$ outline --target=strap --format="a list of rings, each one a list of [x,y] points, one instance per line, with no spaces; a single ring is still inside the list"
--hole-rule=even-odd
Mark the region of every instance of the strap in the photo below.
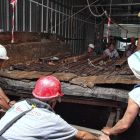
[[[134,89],[140,87],[140,84],[136,84],[135,86],[134,84]]]
[[[0,140],[6,139],[3,137],[2,138],[2,134],[7,130],[18,120],[28,112],[30,111],[35,107],[41,108],[45,108],[50,110],[54,112],[54,111],[49,104],[42,102],[36,99],[26,99],[27,103],[31,105],[32,107],[32,108],[28,110],[23,112],[17,116],[7,124],[6,124],[2,130],[0,132]]]
[[[43,102],[37,99],[33,98],[34,99],[26,99],[27,103],[31,105],[32,106],[34,106],[38,108],[44,108],[49,110],[53,112],[54,112],[53,108],[48,104],[49,103]]]
[[[29,109],[29,110],[23,112],[17,116],[7,124],[6,124],[2,130],[0,132],[0,136],[10,127],[19,119],[23,116],[28,112],[32,110],[33,109]]]
[[[0,140],[8,140],[2,136],[0,136]]]

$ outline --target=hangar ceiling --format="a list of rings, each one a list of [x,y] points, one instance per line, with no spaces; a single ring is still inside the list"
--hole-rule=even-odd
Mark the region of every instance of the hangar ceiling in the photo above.
[[[99,15],[106,11],[108,16],[110,16],[113,21],[119,24],[140,24],[140,17],[138,17],[138,13],[140,12],[140,0],[80,0],[76,2],[75,2],[74,6],[73,4],[74,11],[78,11],[83,8],[87,6],[87,8],[81,12],[83,12],[83,14],[87,14],[87,16],[91,14],[93,19],[96,18],[97,22],[100,21],[101,18],[107,21],[105,14],[101,17],[96,17],[90,12],[92,11],[94,14]],[[90,6],[91,11],[89,10],[88,3]]]

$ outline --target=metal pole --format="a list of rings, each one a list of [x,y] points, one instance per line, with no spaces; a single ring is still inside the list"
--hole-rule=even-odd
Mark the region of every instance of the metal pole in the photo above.
[[[18,13],[17,15],[18,12],[18,8],[17,10],[18,4],[18,0],[17,1],[15,8],[16,15],[15,18],[16,19],[15,22],[15,30],[18,31]]]
[[[43,0],[42,0],[41,13],[41,31],[42,33],[44,29],[43,26],[43,19],[44,21],[43,17],[44,19],[43,13],[44,9],[43,4],[44,6]]]
[[[68,43],[70,43],[70,39],[69,41],[70,35],[70,18],[68,21],[67,29],[67,33]],[[67,14],[71,15],[70,14],[70,10],[68,9],[67,9]],[[68,4],[68,6],[69,6],[69,5]]]
[[[119,14],[113,15],[112,13],[111,17],[127,17],[134,16],[138,17],[138,14]]]
[[[1,14],[0,19],[0,31],[1,33],[2,25],[2,1],[0,0],[1,5],[0,6],[0,16]]]
[[[55,10],[55,30],[54,31],[56,35],[57,27],[57,14]],[[56,10],[57,8],[57,4],[54,3],[54,6]]]
[[[62,24],[62,29],[61,33],[62,31],[62,36],[64,36],[64,31],[63,33],[64,29],[65,23],[64,21]],[[64,9],[65,8],[61,7],[63,13],[64,13]],[[64,15],[62,15],[62,22],[64,19]],[[62,0],[62,5],[64,1]]]
[[[65,43],[67,43],[67,38],[66,40],[67,36],[68,30],[67,32],[68,26],[68,19],[65,23],[65,34],[64,32],[65,36]],[[68,14],[67,9],[65,6],[64,9],[65,14]],[[67,18],[67,16],[64,17]],[[64,4],[66,4],[65,2]]]
[[[61,35],[61,24],[60,26],[61,21],[61,17],[60,13],[57,14],[59,14],[58,19],[59,17],[59,25],[58,29],[59,27],[58,34]],[[59,4],[59,12],[60,10],[61,8]]]
[[[140,5],[140,3],[122,3],[118,4],[113,4],[111,5],[112,7],[115,6],[136,6]],[[101,5],[97,5],[95,6],[98,7],[102,7],[102,6],[106,7],[110,7],[110,5],[111,4],[101,4],[103,5],[99,4]],[[77,6],[73,6],[73,8],[77,8],[84,7],[87,5],[75,5]],[[90,7],[94,7],[95,5],[91,5]],[[88,7],[87,6],[87,8],[88,8]]]
[[[25,31],[25,0],[23,0],[23,31]]]
[[[30,24],[29,22],[30,26],[30,33],[32,30],[32,25],[31,27],[32,23],[32,13],[31,9],[32,11],[31,6],[31,0],[30,2]]]
[[[53,25],[52,21],[53,23],[52,17],[53,19],[53,10],[51,9],[51,20],[50,18],[51,24],[51,28],[50,26],[51,30],[51,33],[53,33]],[[54,8],[53,7],[53,3],[51,1],[50,5],[51,3],[51,8]]]
[[[49,11],[48,7],[45,8],[47,8],[46,11],[46,31],[48,34],[48,18],[49,14],[48,9]],[[47,6],[50,6],[49,5],[49,0],[47,0]]]
[[[71,44],[72,50],[72,54],[74,54],[74,50],[73,41],[73,18],[71,18]],[[71,9],[71,15],[73,15],[73,6]]]
[[[7,15],[6,13],[7,17],[7,31],[9,31],[9,4],[8,0],[6,2],[6,11]]]

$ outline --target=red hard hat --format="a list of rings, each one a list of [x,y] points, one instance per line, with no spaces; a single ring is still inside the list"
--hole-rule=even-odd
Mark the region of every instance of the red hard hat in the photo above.
[[[61,92],[61,85],[59,81],[56,77],[52,76],[43,76],[45,77],[40,77],[42,78],[38,79],[35,85],[35,87],[32,93],[36,98],[44,100],[48,100],[52,98],[61,96],[65,95]]]

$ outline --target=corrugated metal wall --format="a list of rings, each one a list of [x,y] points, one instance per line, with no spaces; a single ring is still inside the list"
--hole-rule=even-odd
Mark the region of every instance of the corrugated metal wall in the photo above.
[[[75,13],[72,6],[78,2],[77,0],[47,0],[17,0],[17,5],[15,11],[15,31],[37,32],[54,33],[63,37],[66,43],[67,43],[71,46],[73,54],[78,54],[84,52],[86,48],[85,49],[86,40],[85,42],[86,37],[85,32],[86,34],[86,27],[94,28],[94,23],[90,22],[81,14],[75,14]],[[12,13],[12,7],[10,4],[10,0],[0,0],[0,31],[11,31]]]

